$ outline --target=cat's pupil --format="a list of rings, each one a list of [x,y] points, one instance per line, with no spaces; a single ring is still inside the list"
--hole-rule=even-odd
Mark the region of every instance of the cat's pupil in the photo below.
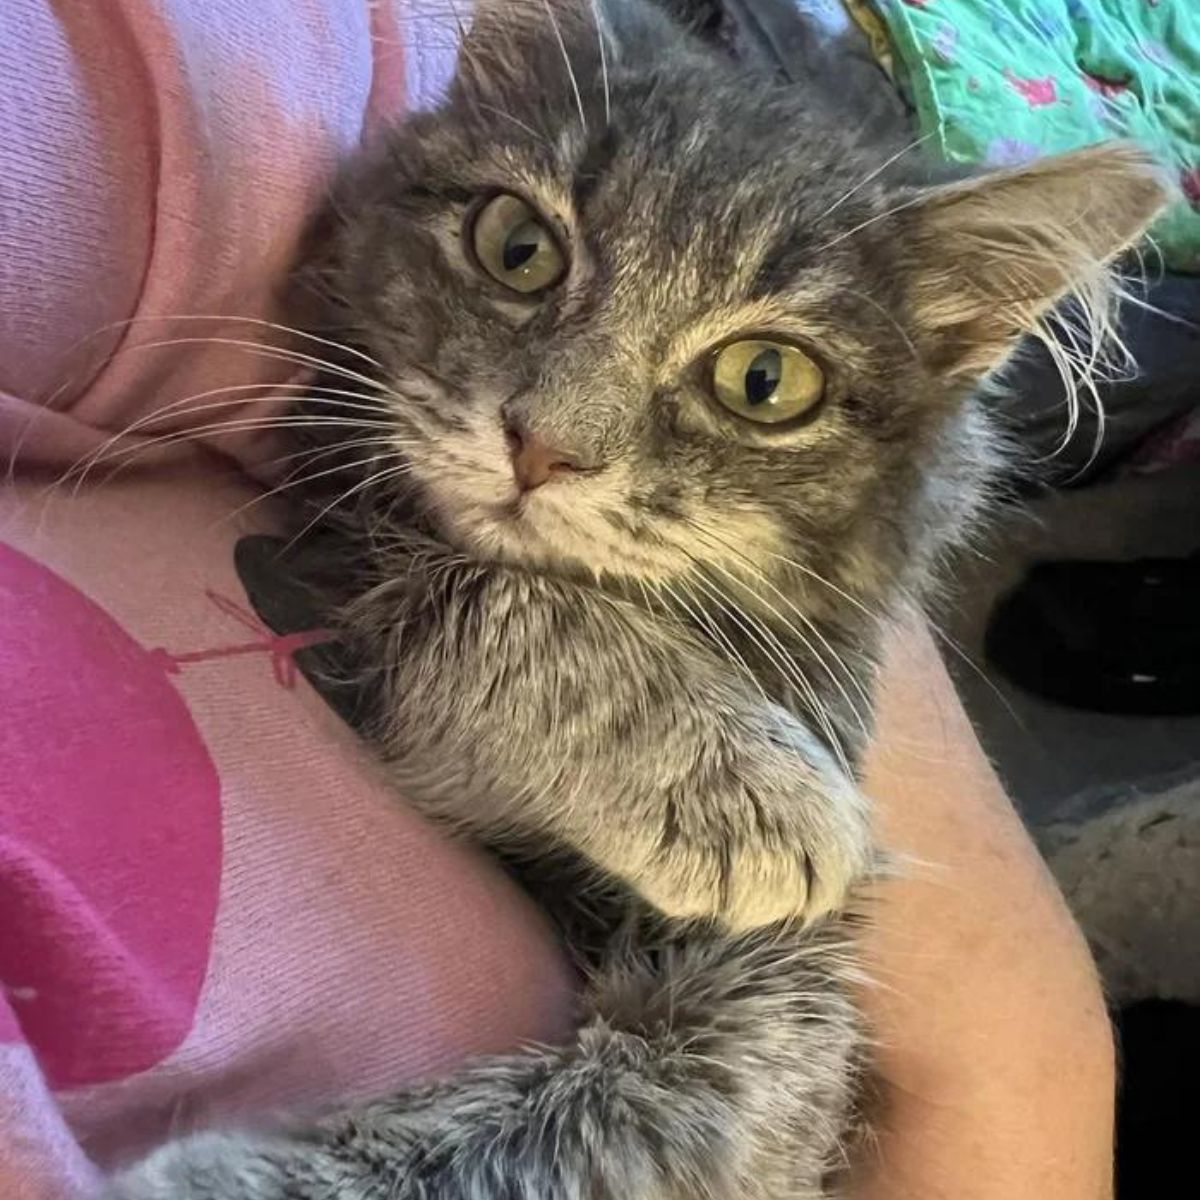
[[[537,252],[541,243],[541,229],[537,222],[528,220],[516,227],[509,235],[504,244],[502,256],[503,267],[507,271],[514,271],[525,265]]]
[[[779,385],[781,374],[781,356],[779,350],[768,348],[760,352],[751,362],[745,373],[744,382],[747,403],[752,406],[767,402]]]

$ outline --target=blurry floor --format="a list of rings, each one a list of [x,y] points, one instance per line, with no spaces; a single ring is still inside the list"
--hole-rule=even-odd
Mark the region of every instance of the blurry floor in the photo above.
[[[1054,493],[1009,518],[980,556],[964,556],[955,573],[958,593],[946,607],[941,624],[964,653],[947,652],[947,660],[982,740],[1017,803],[1030,823],[1038,826],[1062,811],[1112,793],[1150,791],[1169,781],[1200,774],[1200,718],[1126,718],[1070,710],[1028,695],[987,671],[982,652],[983,634],[994,600],[1019,580],[1026,565],[1040,559],[1072,558],[1113,559],[1184,555],[1200,546],[1200,471],[1193,468],[1119,480],[1076,491]]]

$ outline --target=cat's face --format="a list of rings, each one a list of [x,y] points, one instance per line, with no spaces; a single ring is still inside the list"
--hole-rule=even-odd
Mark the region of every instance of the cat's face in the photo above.
[[[994,270],[981,250],[978,281],[957,278],[971,263],[962,228],[994,241],[998,207],[976,191],[922,194],[878,173],[887,154],[863,148],[808,96],[743,76],[632,0],[610,6],[600,27],[587,0],[553,0],[555,20],[539,0],[483,11],[463,54],[453,95],[441,111],[407,123],[379,159],[343,189],[322,275],[356,344],[381,364],[397,435],[412,468],[405,480],[445,538],[467,555],[653,581],[711,570],[769,572],[788,558],[843,579],[868,570],[883,546],[971,481],[984,434],[965,398],[980,373],[1001,359],[1021,326],[1069,286],[1061,265],[1053,279],[1017,280],[1008,254]],[[1144,195],[1140,207],[1091,257],[1109,255],[1139,230],[1154,206]],[[1006,297],[992,297],[992,275],[1005,277]],[[1002,320],[1016,287],[1023,309]]]

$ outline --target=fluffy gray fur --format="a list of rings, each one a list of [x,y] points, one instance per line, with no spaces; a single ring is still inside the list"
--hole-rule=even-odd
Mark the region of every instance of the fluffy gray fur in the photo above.
[[[282,1132],[202,1134],[171,1144],[116,1178],[110,1195],[121,1200],[710,1200],[802,1200],[831,1195],[859,1092],[863,1036],[848,991],[855,966],[843,911],[873,861],[867,806],[855,782],[880,631],[901,603],[922,595],[939,552],[974,520],[997,449],[979,384],[1068,290],[1100,326],[1103,264],[1139,235],[1163,199],[1156,174],[1136,151],[1108,147],[983,179],[931,184],[890,147],[866,146],[814,97],[746,74],[639,0],[486,4],[475,20],[451,96],[438,112],[412,118],[346,175],[318,228],[300,282],[312,330],[345,346],[307,411],[320,416],[309,513],[320,518],[316,560],[354,646],[369,727],[404,796],[515,861],[560,917],[589,979],[574,1043],[479,1062],[446,1081]],[[726,413],[711,399],[705,364],[727,338],[767,333],[803,344],[826,370],[826,397],[808,421],[767,430]],[[523,194],[554,227],[570,262],[565,281],[534,301],[504,293],[463,252],[463,228],[479,198],[500,190]],[[587,467],[517,498],[502,425],[515,417]],[[367,417],[332,390],[370,385]]]

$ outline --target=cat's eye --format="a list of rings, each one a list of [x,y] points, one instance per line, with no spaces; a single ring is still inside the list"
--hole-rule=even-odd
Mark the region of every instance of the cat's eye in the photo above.
[[[565,272],[565,259],[559,244],[540,215],[525,200],[510,194],[498,194],[486,202],[475,215],[469,235],[475,258],[482,269],[499,283],[516,292],[528,295],[543,291],[557,283]]]
[[[763,424],[778,424],[793,420],[813,408],[822,399],[825,383],[823,371],[808,355],[792,345],[769,340],[749,339],[728,344],[718,351],[713,362],[712,379],[714,396],[728,410],[741,417]]]

